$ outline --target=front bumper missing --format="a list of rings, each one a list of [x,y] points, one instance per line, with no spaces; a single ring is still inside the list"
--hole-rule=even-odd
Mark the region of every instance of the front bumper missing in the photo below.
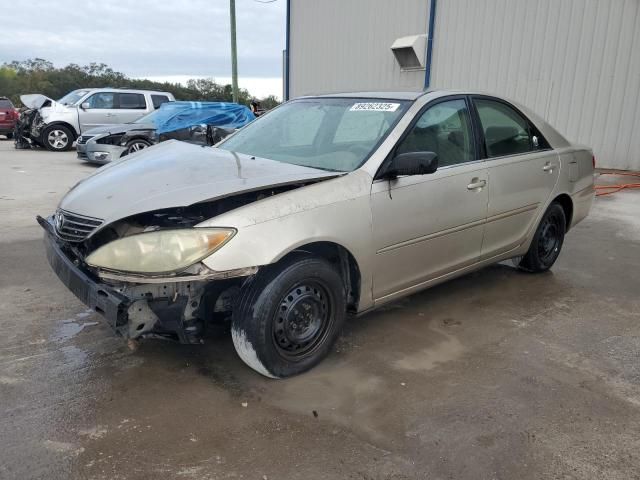
[[[127,310],[131,303],[130,299],[106,285],[96,281],[83,271],[63,252],[54,235],[52,225],[46,220],[39,217],[38,221],[45,229],[44,241],[47,258],[51,267],[63,284],[81,301],[91,309],[103,315],[111,327],[117,331],[121,331],[127,324]]]
[[[255,270],[246,269],[242,271],[226,272],[219,272],[208,277],[194,277],[144,279],[143,277],[110,275],[97,276],[82,265],[56,236],[52,220],[37,217],[38,222],[45,230],[44,241],[47,258],[53,270],[59,278],[76,297],[91,309],[101,314],[117,333],[128,339],[137,339],[143,336],[160,336],[173,338],[188,344],[201,343],[204,326],[203,319],[210,317],[210,312],[205,311],[205,288],[212,284],[211,280],[224,280],[228,278],[253,274]],[[240,272],[244,275],[233,275]]]

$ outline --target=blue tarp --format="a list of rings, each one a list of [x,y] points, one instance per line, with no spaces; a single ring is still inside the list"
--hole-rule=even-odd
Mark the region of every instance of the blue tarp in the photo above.
[[[234,103],[218,102],[199,102],[175,101],[163,103],[160,108],[145,118],[156,125],[157,133],[160,134],[185,128],[200,124],[204,124],[228,128],[240,128],[256,118],[248,107]]]

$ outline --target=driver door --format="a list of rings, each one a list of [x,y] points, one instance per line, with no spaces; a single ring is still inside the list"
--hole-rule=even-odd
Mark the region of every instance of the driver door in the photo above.
[[[116,93],[112,92],[99,92],[92,95],[85,100],[82,104],[89,103],[88,108],[84,109],[80,106],[78,106],[79,121],[81,133],[89,129],[106,125],[119,123],[118,118],[118,112],[116,102]]]
[[[479,158],[474,137],[468,101],[463,95],[445,98],[429,105],[421,112],[391,154],[391,158],[400,153],[420,151],[432,151],[438,155],[438,170],[433,174],[398,177],[392,180],[382,179],[373,181],[371,197],[373,238],[376,250],[374,271],[373,292],[375,303],[383,303],[414,289],[419,289],[424,283],[475,263],[479,260],[488,205],[488,173],[485,164]]]

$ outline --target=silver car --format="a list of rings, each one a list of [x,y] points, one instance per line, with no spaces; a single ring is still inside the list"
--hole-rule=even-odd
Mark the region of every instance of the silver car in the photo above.
[[[532,273],[547,271],[559,256],[565,233],[588,214],[594,195],[592,151],[572,144],[532,112],[511,102],[489,95],[443,91],[422,93],[356,93],[295,99],[273,110],[211,149],[172,140],[105,166],[70,190],[52,217],[37,219],[46,230],[45,241],[49,262],[62,281],[88,306],[103,314],[116,331],[134,341],[148,335],[171,337],[187,343],[201,343],[212,323],[230,321],[233,342],[240,357],[252,368],[267,377],[280,378],[298,374],[316,365],[330,351],[348,314],[359,314],[462,274],[511,258],[517,267]]]

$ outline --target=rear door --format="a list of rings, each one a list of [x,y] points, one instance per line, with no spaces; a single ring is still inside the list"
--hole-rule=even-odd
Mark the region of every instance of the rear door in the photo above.
[[[121,123],[118,121],[117,98],[116,92],[98,92],[91,95],[81,103],[83,105],[88,104],[88,108],[77,107],[81,132],[83,132],[89,129],[110,124]]]
[[[382,302],[423,283],[477,262],[480,255],[488,199],[487,188],[488,176],[484,162],[478,157],[468,101],[463,95],[439,100],[426,106],[400,141],[392,154],[420,151],[432,151],[439,156],[439,168],[432,175],[402,176],[392,180],[375,180],[372,186],[372,227],[375,246],[374,299]]]
[[[549,145],[532,123],[514,106],[502,100],[493,97],[473,96],[473,103],[482,134],[489,180],[489,204],[482,251],[482,259],[489,258],[505,253],[518,247],[525,240],[528,230],[534,227],[534,223],[540,211],[544,207],[558,180],[560,163],[557,154]]]
[[[138,93],[123,93],[117,93],[118,98],[117,115],[119,119],[119,123],[128,123],[133,122],[147,113],[147,102],[144,94]],[[154,109],[150,106],[149,111]]]

